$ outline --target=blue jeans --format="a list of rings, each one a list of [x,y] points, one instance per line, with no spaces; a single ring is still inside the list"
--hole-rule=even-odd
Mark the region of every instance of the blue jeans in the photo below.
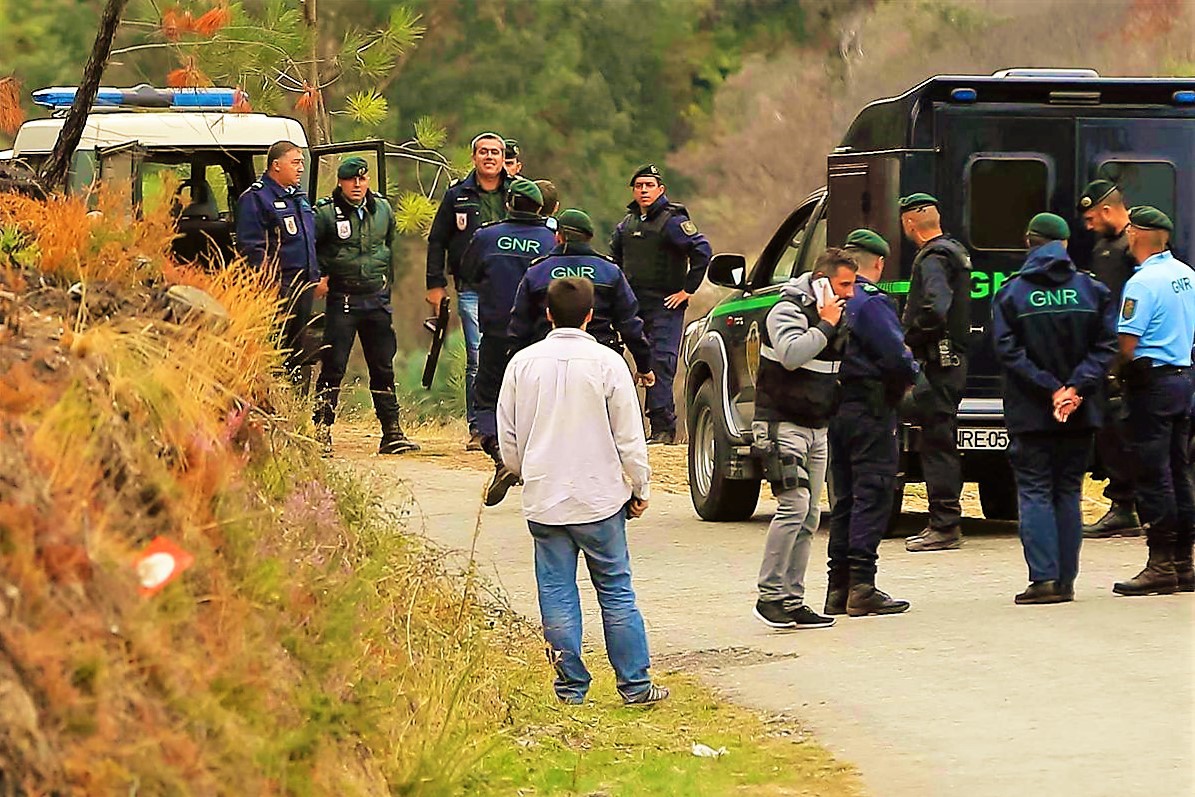
[[[673,385],[677,370],[679,351],[683,336],[685,311],[687,304],[672,311],[665,307],[663,297],[644,293],[639,299],[640,314],[651,349],[655,385],[646,389],[646,413],[650,421],[652,433],[666,432],[675,430],[677,423],[673,390]]]
[[[1017,486],[1019,509],[1019,529],[1031,581],[1059,580],[1073,583],[1078,573],[1082,533],[1081,499],[1083,481],[1092,446],[1093,432],[1077,430],[1065,433],[1016,433],[1010,439],[1009,454]]]
[[[585,697],[592,677],[581,659],[582,617],[576,574],[578,553],[582,551],[600,604],[607,654],[616,675],[617,688],[624,699],[632,699],[651,687],[648,671],[650,660],[644,623],[636,604],[631,582],[630,562],[626,539],[626,516],[621,508],[614,516],[594,523],[554,526],[527,521],[535,543],[535,563],[539,603],[544,634],[557,675],[554,686],[557,697],[567,701],[577,701]]]
[[[474,388],[479,362],[479,349],[481,336],[478,315],[478,306],[479,298],[477,292],[463,287],[458,291],[458,311],[466,347],[466,367],[465,386],[466,414],[471,433],[477,431],[476,411],[474,407]]]

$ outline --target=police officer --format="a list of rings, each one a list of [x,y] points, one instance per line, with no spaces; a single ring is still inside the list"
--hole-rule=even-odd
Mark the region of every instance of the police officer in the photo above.
[[[942,232],[937,199],[927,193],[915,193],[899,200],[901,224],[905,237],[919,248],[913,262],[911,283],[903,320],[906,341],[922,368],[911,395],[912,411],[921,426],[920,456],[929,502],[928,528],[906,540],[906,549],[913,552],[955,549],[962,545],[960,496],[962,485],[961,463],[957,448],[957,410],[965,387],[967,367],[966,345],[970,329],[971,261],[964,246]]]
[[[1101,400],[1105,377],[1117,351],[1113,319],[1116,309],[1107,286],[1076,269],[1067,253],[1068,223],[1056,214],[1040,213],[1032,218],[1025,233],[1028,255],[1022,268],[1001,287],[993,302],[993,342],[1004,376],[1004,418],[1010,437],[1009,455],[1018,489],[1020,534],[1031,584],[1014,598],[1016,604],[1046,604],[1073,600],[1082,536],[1081,502],[1082,488],[1095,430],[1103,422],[1104,404]]]
[[[828,627],[835,618],[819,615],[804,603],[804,581],[813,533],[820,521],[819,499],[827,468],[827,427],[839,399],[837,377],[845,342],[842,320],[844,303],[853,295],[858,262],[842,249],[829,248],[816,259],[813,270],[789,281],[781,288],[780,299],[768,312],[762,331],[752,435],[779,506],[770,524],[758,579],[758,600],[752,614],[767,626],[778,629]]]
[[[880,279],[890,247],[880,235],[869,229],[857,229],[847,236],[845,249],[858,263],[854,294],[844,307],[849,332],[839,374],[843,400],[827,428],[831,476],[836,496],[831,510],[828,551],[829,573],[825,613],[829,615],[895,614],[909,609],[908,601],[893,599],[875,586],[878,547],[886,529],[894,498],[899,461],[897,434],[899,403],[919,370],[904,340],[904,333],[894,303],[875,283]]]
[[[1192,342],[1195,338],[1195,275],[1167,249],[1173,225],[1167,214],[1147,205],[1130,210],[1128,231],[1129,251],[1140,265],[1126,284],[1118,324],[1121,365],[1119,371],[1128,415],[1126,429],[1136,469],[1137,504],[1149,548],[1148,565],[1134,578],[1114,584],[1113,591],[1123,595],[1150,595],[1195,590],[1195,572],[1192,568],[1192,531],[1195,520],[1195,497],[1188,468],[1188,443],[1192,389],[1190,374]]]
[[[503,376],[510,356],[508,330],[517,290],[531,262],[549,253],[555,244],[555,236],[539,214],[543,201],[542,194],[534,182],[521,178],[511,181],[506,203],[507,220],[482,226],[469,244],[461,260],[460,272],[463,280],[477,289],[479,300],[479,319],[482,335],[479,356],[479,366],[474,393],[474,410],[483,449],[495,462],[495,474],[486,491],[485,502],[487,506],[497,505],[517,480],[517,475],[502,465],[497,436],[496,407]]]
[[[1119,308],[1125,283],[1133,273],[1136,263],[1128,249],[1127,229],[1129,225],[1128,212],[1121,190],[1111,181],[1100,179],[1087,184],[1079,198],[1078,208],[1086,228],[1096,235],[1089,269],[1094,276],[1110,289],[1114,307]],[[1096,433],[1096,446],[1100,468],[1109,480],[1103,494],[1110,502],[1110,509],[1094,524],[1084,527],[1083,533],[1085,537],[1139,536],[1141,531],[1135,508],[1135,490],[1131,465],[1121,419],[1111,412],[1106,412],[1103,425]]]
[[[505,215],[505,199],[511,179],[504,170],[505,140],[497,133],[485,132],[475,137],[471,143],[474,169],[464,178],[448,188],[433,220],[428,237],[426,280],[427,291],[426,300],[436,311],[446,293],[448,275],[453,276],[457,293],[457,304],[466,345],[467,360],[465,385],[467,413],[470,430],[469,450],[480,450],[480,440],[473,408],[474,382],[477,374],[480,333],[478,322],[478,297],[475,287],[462,280],[459,272],[462,255],[477,229],[482,225],[500,221]]]
[[[511,178],[520,176],[523,168],[523,163],[521,157],[521,148],[517,140],[513,139],[504,139],[504,168],[506,172]]]
[[[688,299],[700,286],[711,256],[711,246],[691,220],[684,206],[670,202],[667,198],[661,172],[654,164],[647,164],[636,171],[631,180],[633,200],[627,207],[629,212],[615,229],[610,245],[613,258],[622,267],[639,302],[640,312],[651,344],[656,383],[646,393],[647,414],[652,428],[648,445],[671,444],[676,440],[676,418],[673,388]]]
[[[315,244],[314,215],[310,202],[301,188],[304,160],[301,147],[286,140],[274,143],[268,150],[266,172],[238,198],[236,216],[236,244],[238,252],[253,269],[268,269],[277,276],[280,295],[285,301],[282,342],[288,352],[285,366],[293,382],[309,385],[309,370],[302,337],[311,317],[314,296],[313,287],[319,278]]]
[[[395,393],[393,362],[397,349],[392,323],[391,292],[393,281],[392,254],[396,228],[393,212],[387,200],[371,191],[366,160],[352,155],[337,167],[338,187],[315,205],[315,224],[318,259],[322,278],[317,292],[327,297],[317,405],[314,420],[326,454],[330,454],[331,433],[340,387],[355,338],[359,337],[369,372],[371,395],[382,432],[378,454],[398,454],[420,448],[406,437],[400,425],[399,406]]]
[[[636,366],[638,382],[654,385],[650,345],[645,335],[643,323],[638,314],[638,303],[622,271],[613,260],[596,252],[591,244],[595,226],[587,213],[577,209],[569,209],[560,214],[555,239],[556,245],[548,256],[533,261],[518,287],[508,329],[511,354],[544,339],[552,328],[546,315],[548,288],[554,280],[567,277],[584,277],[594,284],[593,317],[585,330],[601,343],[621,353],[625,344],[630,350]]]
[[[539,214],[545,217],[547,226],[554,231],[557,229],[557,220],[555,216],[559,210],[560,204],[558,189],[552,181],[545,179],[534,180],[534,182],[540,189],[545,204]]]

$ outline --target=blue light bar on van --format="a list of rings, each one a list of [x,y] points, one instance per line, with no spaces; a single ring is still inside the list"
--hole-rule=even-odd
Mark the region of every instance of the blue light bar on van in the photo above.
[[[1195,90],[1177,90],[1172,96],[1174,104],[1187,105],[1195,104]]]
[[[171,108],[204,109],[232,109],[237,97],[237,90],[230,88],[196,88],[162,89],[143,84],[132,88],[101,87],[92,106],[167,109]],[[36,104],[53,109],[69,107],[73,102],[77,92],[77,87],[52,87],[34,91],[31,96]]]
[[[956,88],[951,91],[950,95],[951,101],[962,103],[971,103],[976,101],[977,97],[977,90],[970,88]]]

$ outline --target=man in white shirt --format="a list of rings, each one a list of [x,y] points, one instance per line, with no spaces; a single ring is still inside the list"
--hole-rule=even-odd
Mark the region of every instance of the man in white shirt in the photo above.
[[[648,505],[650,469],[637,396],[628,367],[622,358],[584,331],[593,314],[593,283],[579,277],[554,280],[547,294],[547,314],[554,327],[546,339],[518,352],[507,366],[496,411],[503,464],[522,477],[524,514],[534,540],[537,585],[543,630],[557,674],[554,686],[558,699],[567,704],[582,704],[592,678],[581,659],[582,618],[576,578],[578,552],[583,552],[601,609],[607,654],[616,675],[618,691],[627,705],[651,705],[668,697],[668,690],[652,683],[648,674],[650,660],[644,622],[635,602],[626,537],[626,519],[641,517]]]

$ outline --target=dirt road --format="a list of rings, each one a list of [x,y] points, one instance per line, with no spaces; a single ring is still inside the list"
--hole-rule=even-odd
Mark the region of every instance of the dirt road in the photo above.
[[[1135,573],[1145,556],[1141,539],[1096,541],[1085,545],[1075,604],[1017,608],[1011,597],[1025,585],[1024,563],[1013,525],[968,520],[964,549],[946,553],[907,554],[900,540],[886,540],[881,549],[881,587],[914,603],[905,616],[840,620],[834,629],[773,633],[751,618],[755,577],[772,503],[765,499],[752,522],[713,525],[697,520],[686,495],[659,491],[647,516],[630,527],[638,597],[648,625],[657,671],[679,668],[699,672],[708,683],[743,704],[795,717],[838,755],[859,767],[872,794],[882,797],[1002,797],[1021,794],[1104,796],[1195,794],[1195,595],[1120,599],[1109,590],[1113,581]],[[339,450],[381,488],[399,491],[395,480],[406,480],[414,491],[429,537],[468,556],[485,476],[474,459],[461,459],[457,445],[433,444],[425,456],[407,458],[366,457],[370,441],[347,435]],[[516,490],[502,506],[484,511],[475,553],[482,569],[501,585],[518,611],[536,617],[531,540],[525,531]],[[816,540],[807,601],[819,609],[824,598],[824,531]],[[600,649],[601,637],[591,596],[584,591],[588,640]],[[923,526],[924,515],[905,516],[909,534]],[[590,660],[605,667],[598,652]]]

